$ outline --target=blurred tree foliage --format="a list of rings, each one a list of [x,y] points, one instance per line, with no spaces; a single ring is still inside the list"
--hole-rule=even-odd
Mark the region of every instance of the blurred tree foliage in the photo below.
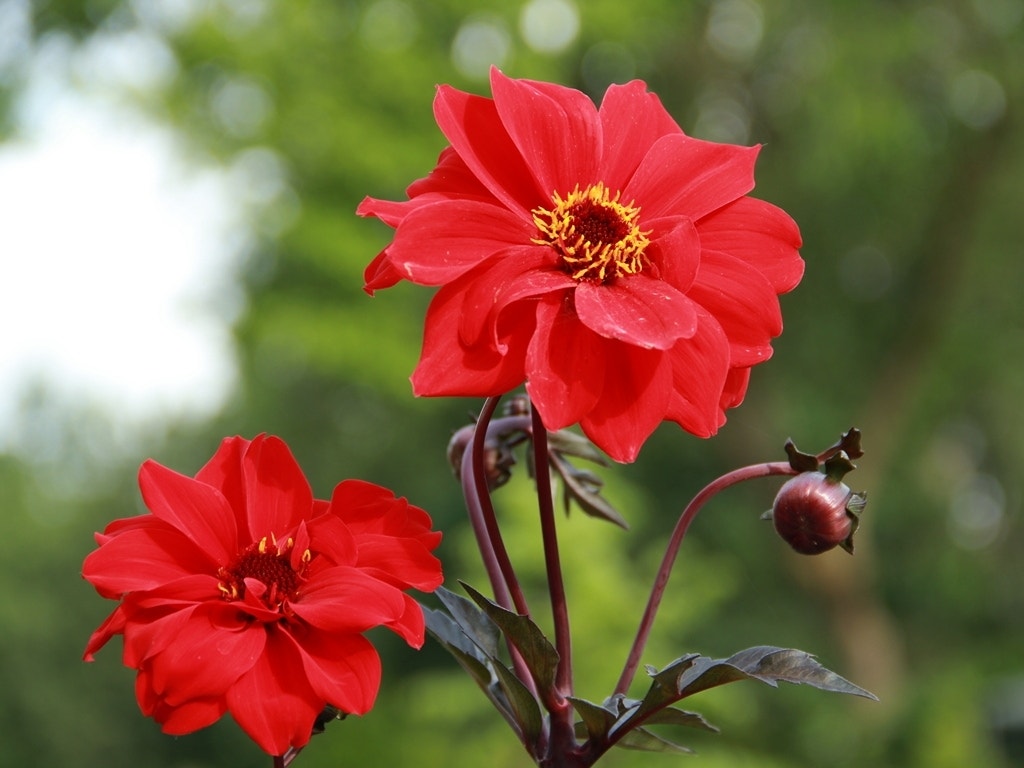
[[[144,451],[182,471],[195,471],[223,434],[273,432],[289,441],[321,497],[343,476],[379,481],[430,510],[447,534],[442,550],[449,576],[483,585],[444,454],[445,441],[479,403],[411,398],[406,378],[415,363],[428,291],[402,286],[371,300],[361,292],[361,269],[389,238],[385,227],[352,215],[363,195],[399,198],[406,184],[429,171],[444,142],[430,117],[434,85],[442,82],[486,94],[486,67],[495,61],[510,75],[558,81],[599,97],[609,82],[645,78],[686,130],[702,138],[762,145],[756,194],[785,207],[802,226],[807,278],[783,303],[787,325],[773,360],[755,371],[749,397],[716,439],[702,442],[666,425],[648,444],[636,465],[609,470],[610,494],[633,525],[628,534],[573,514],[562,527],[581,695],[600,700],[613,686],[669,528],[685,500],[715,475],[739,464],[779,458],[786,436],[816,451],[853,423],[864,430],[867,453],[849,482],[870,496],[854,559],[840,552],[807,560],[788,551],[758,519],[777,487],[766,483],[732,490],[707,509],[685,546],[647,661],[659,666],[689,650],[719,656],[759,642],[800,647],[883,698],[878,705],[802,690],[735,686],[690,702],[723,728],[724,736],[692,735],[703,767],[890,766],[899,768],[1019,764],[1024,758],[1003,753],[990,725],[1024,721],[1020,696],[992,697],[1024,669],[1020,466],[1024,465],[1024,314],[1020,303],[1024,140],[1022,125],[1024,5],[1020,0],[788,0],[469,2],[465,0],[267,0],[184,2],[165,0],[6,0],[0,7],[30,20],[23,62],[47,46],[140,36],[172,65],[161,87],[128,94],[136,105],[181,130],[201,162],[216,162],[245,180],[251,238],[244,279],[247,309],[236,329],[243,376],[234,400],[212,424],[169,424],[163,433],[134,436],[132,462],[110,454],[102,415],[56,410],[44,400],[23,414],[23,451],[0,460],[6,527],[0,550],[5,593],[0,649],[0,731],[7,765],[257,766],[269,762],[229,722],[181,740],[163,736],[134,709],[131,676],[111,649],[89,667],[78,661],[87,636],[109,608],[76,576],[94,529],[140,509],[132,478]],[[372,715],[335,724],[301,756],[299,765],[523,766],[527,759],[468,679],[434,646],[417,655],[380,634],[386,660],[384,689]],[[526,481],[520,478],[497,498],[513,554],[535,581],[542,571]],[[0,123],[6,128],[27,68],[7,60],[0,77]],[[667,765],[686,758],[621,752],[607,756],[607,766]]]

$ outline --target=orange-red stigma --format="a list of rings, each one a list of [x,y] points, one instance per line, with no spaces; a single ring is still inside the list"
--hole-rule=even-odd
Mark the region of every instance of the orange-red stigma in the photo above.
[[[556,191],[552,196],[552,208],[534,208],[532,215],[541,235],[533,241],[543,245],[552,245],[559,251],[564,269],[576,280],[589,280],[606,283],[616,278],[640,273],[647,262],[644,251],[650,242],[648,238],[650,231],[641,231],[638,221],[641,210],[634,203],[624,204],[620,202],[620,192],[613,194],[600,182],[581,191],[578,185],[565,199]]]

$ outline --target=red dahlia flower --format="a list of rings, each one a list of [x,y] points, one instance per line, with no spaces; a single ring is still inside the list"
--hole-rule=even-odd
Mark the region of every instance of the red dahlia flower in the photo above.
[[[85,559],[83,573],[101,595],[121,602],[88,641],[86,661],[116,634],[124,635],[124,664],[137,670],[136,695],[143,713],[156,719],[167,733],[184,734],[212,724],[227,710],[261,749],[276,756],[308,742],[316,717],[329,704],[346,713],[361,714],[371,709],[380,683],[381,665],[375,649],[361,633],[374,626],[386,625],[416,648],[424,642],[424,618],[420,606],[402,591],[410,587],[430,592],[442,583],[440,563],[431,553],[441,539],[426,513],[383,488],[353,479],[338,484],[329,502],[314,499],[308,483],[287,446],[279,438],[260,436],[251,441],[229,437],[193,480],[149,460],[140,467],[140,488],[150,514],[117,520],[96,536],[99,547]]]
[[[411,184],[406,202],[364,199],[357,213],[376,217],[396,229],[393,241],[365,270],[368,292],[405,280],[440,287],[427,312],[422,355],[411,381],[416,395],[489,396],[503,394],[524,383],[548,430],[579,423],[586,434],[616,460],[631,461],[661,420],[670,419],[697,436],[712,436],[725,421],[724,410],[743,401],[751,367],[771,356],[770,340],[783,330],[777,295],[795,287],[803,272],[798,228],[777,206],[749,197],[757,149],[714,143],[687,137],[641,80],[609,87],[599,109],[581,92],[554,84],[512,79],[492,70],[493,100],[441,86],[434,102],[435,119],[449,142],[432,174]]]

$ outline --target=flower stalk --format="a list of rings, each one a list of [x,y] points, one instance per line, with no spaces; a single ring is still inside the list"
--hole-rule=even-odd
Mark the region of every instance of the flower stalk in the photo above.
[[[683,510],[674,528],[658,571],[634,641],[615,689],[614,693],[625,695],[634,677],[667,586],[681,544],[693,520],[708,501],[723,490],[746,480],[777,475],[793,475],[797,473],[788,462],[767,462],[739,468],[721,476],[704,487]]]

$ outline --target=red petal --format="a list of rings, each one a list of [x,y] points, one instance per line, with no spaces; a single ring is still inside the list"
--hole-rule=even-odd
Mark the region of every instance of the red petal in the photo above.
[[[493,345],[498,351],[504,352],[497,338],[497,320],[503,310],[511,304],[555,291],[574,288],[577,282],[555,266],[556,256],[550,247],[533,245],[509,249],[497,255],[472,273],[473,279],[467,281],[460,327],[460,338],[467,346],[480,343]],[[490,330],[490,338],[482,338],[483,334]]]
[[[91,635],[83,655],[83,661],[90,662],[95,660],[94,655],[114,636],[124,632],[126,616],[120,604]]]
[[[603,136],[603,155],[600,175],[606,186],[614,190],[624,188],[654,142],[662,136],[682,132],[656,95],[647,91],[644,81],[635,80],[626,84],[609,86],[602,101],[599,112]]]
[[[704,141],[679,134],[663,137],[654,143],[622,195],[622,200],[632,200],[640,207],[645,218],[657,218],[674,215],[683,215],[696,220],[738,199],[750,191],[754,185],[753,168],[760,147],[750,148]]]
[[[248,507],[248,526],[252,541],[258,541],[263,537],[272,535],[282,537],[291,532],[301,519],[308,518],[311,514],[313,498],[309,484],[297,462],[285,443],[278,438],[271,436],[261,436],[252,442],[245,454],[243,463]]]
[[[666,418],[676,421],[687,431],[699,437],[708,437],[715,433],[725,420],[719,404],[729,368],[729,345],[725,334],[712,316],[705,310],[701,309],[697,332],[691,339],[680,341],[668,354],[672,364],[674,393]]]
[[[696,228],[691,220],[683,215],[644,222],[645,227],[650,227],[653,239],[645,250],[645,254],[657,269],[657,274],[665,281],[681,292],[687,293],[695,278],[701,257],[701,241]]]
[[[214,455],[196,474],[196,479],[219,490],[228,502],[235,515],[236,527],[244,527],[246,516],[245,484],[242,472],[242,458],[251,441],[239,436],[224,438]]]
[[[159,701],[153,703],[150,715],[160,724],[163,733],[176,736],[189,734],[213,724],[226,712],[226,703],[222,697],[213,699],[192,700],[176,707],[172,707]],[[137,690],[145,685],[141,674],[138,679]]]
[[[495,68],[491,69],[491,87],[497,111],[505,128],[537,182],[537,187],[549,197],[556,192],[566,195],[578,184],[582,187],[596,180],[597,166],[601,153],[601,132],[596,108],[591,99],[580,91],[553,84],[508,78]]]
[[[436,166],[429,175],[412,183],[406,190],[410,198],[418,198],[424,196],[451,198],[456,197],[474,197],[493,200],[493,196],[468,167],[451,146],[444,148],[440,154]]]
[[[597,285],[587,282],[581,282],[575,293],[576,311],[582,323],[603,337],[648,349],[669,349],[678,339],[690,337],[696,330],[696,312],[692,301],[667,283],[641,274],[620,279],[609,285]]]
[[[316,717],[327,703],[314,692],[306,676],[300,655],[292,640],[285,631],[274,627],[268,634],[266,651],[249,670],[229,690],[226,698],[229,711],[242,729],[268,754],[281,756],[292,746],[303,747],[309,740]]]
[[[506,394],[524,381],[523,361],[532,327],[532,308],[518,306],[508,309],[498,330],[499,341],[508,351],[504,355],[489,344],[466,345],[461,342],[459,333],[465,289],[469,281],[459,279],[441,288],[430,303],[426,316],[423,346],[420,360],[412,376],[413,391],[418,396],[488,396]]]
[[[731,368],[728,374],[723,390],[720,406],[723,410],[738,406],[744,399],[750,377],[751,368]]]
[[[452,200],[430,203],[414,211],[402,221],[388,250],[388,257],[395,270],[411,281],[423,285],[442,285],[455,279],[510,245],[528,245],[536,233],[536,226],[528,216],[517,216],[500,206],[471,200]]]
[[[774,290],[764,275],[747,263],[727,254],[704,251],[696,280],[689,293],[690,297],[713,315],[729,340],[731,354],[730,363],[732,367],[750,366],[768,359],[772,353],[770,340],[782,332],[782,318],[778,300]]]
[[[430,551],[440,542],[441,533],[431,529],[432,520],[424,510],[411,504],[404,498],[396,498],[390,490],[365,481],[355,480],[345,480],[335,488],[331,502],[331,512],[340,518],[359,541],[363,535],[379,534],[415,539]]]
[[[219,490],[195,479],[184,476],[149,459],[141,466],[139,474],[139,484],[146,506],[159,518],[170,524],[190,538],[215,562],[226,563],[234,556],[238,539],[234,515],[225,498]]]
[[[550,430],[556,430],[576,423],[593,408],[603,392],[605,373],[604,345],[600,337],[580,322],[571,307],[571,300],[557,297],[547,297],[537,305],[537,329],[531,341],[527,358],[527,390],[545,425]]]
[[[620,462],[631,462],[635,460],[643,443],[664,419],[671,395],[672,369],[669,356],[659,350],[647,350],[619,342],[607,341],[605,347],[607,376],[602,396],[594,408],[580,423],[586,435],[612,458]]]
[[[443,580],[440,561],[420,542],[415,539],[383,535],[364,534],[359,537],[359,554],[358,567],[376,578],[403,588],[413,587],[422,591],[430,592],[440,586]]]
[[[403,279],[403,275],[395,268],[388,257],[388,249],[383,249],[367,266],[364,271],[364,291],[372,296],[376,290],[384,289],[396,285]]]
[[[782,210],[771,204],[755,198],[744,197],[700,220],[697,226],[703,248],[728,253],[749,263],[765,275],[778,294],[789,291],[799,283],[804,271],[804,263],[797,251],[801,244],[801,237],[796,223]]]
[[[391,227],[395,229],[407,215],[426,202],[430,202],[431,198],[416,201],[412,200],[394,201],[375,198],[367,196],[359,204],[356,209],[356,215],[363,217],[374,217]]]
[[[406,608],[401,617],[384,625],[394,632],[412,647],[418,649],[422,647],[425,639],[425,620],[422,606],[409,595],[403,594]]]
[[[406,501],[397,499],[392,491],[379,485],[361,480],[349,479],[341,482],[335,487],[330,504],[330,511],[344,522],[355,535],[367,532],[380,533],[384,532],[384,522],[387,511],[399,501]]]
[[[153,656],[163,651],[173,644],[176,636],[188,622],[198,605],[193,603],[179,610],[172,606],[165,613],[160,610],[143,611],[133,610],[126,607],[125,616],[123,662],[128,667],[139,669]]]
[[[229,608],[230,614],[226,616],[226,604],[201,606],[191,613],[190,619],[180,627],[172,642],[160,653],[153,656],[150,663],[153,689],[171,706],[178,706],[194,699],[221,697],[237,679],[251,668],[263,651],[266,644],[267,633],[263,625],[239,620],[236,612]]]
[[[434,114],[438,125],[464,163],[483,186],[512,211],[528,212],[549,199],[550,191],[538,190],[527,166],[499,118],[494,102],[490,99],[465,93],[448,86],[440,86],[434,102]]]
[[[360,635],[340,635],[323,632],[310,632],[302,634],[301,641],[292,635],[291,639],[301,659],[305,673],[314,692],[326,702],[349,714],[362,715],[369,711],[374,704],[381,680],[381,660],[370,642]]]
[[[329,509],[327,513],[318,515],[311,520],[308,526],[311,543],[311,549],[317,552],[320,557],[326,557],[335,565],[354,565],[357,557],[357,545],[352,531],[336,512]]]
[[[133,529],[112,538],[87,556],[83,564],[83,575],[101,594],[118,596],[127,592],[152,589],[186,576],[204,572],[213,573],[224,561],[213,560],[188,537],[176,530],[152,529]]]
[[[355,568],[344,566],[338,566],[324,571],[309,580],[302,588],[300,599],[290,604],[296,615],[321,630],[346,633],[358,633],[393,620],[400,616],[404,610],[404,603],[401,592],[396,588]]]
[[[220,598],[219,581],[213,574],[199,573],[182,577],[153,589],[142,592],[133,592],[126,595],[124,600],[133,606],[146,609],[155,607],[178,606]]]

